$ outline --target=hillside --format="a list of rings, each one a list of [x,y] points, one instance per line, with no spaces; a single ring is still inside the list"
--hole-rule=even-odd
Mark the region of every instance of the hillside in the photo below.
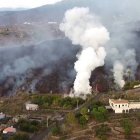
[[[19,24],[26,22],[38,22],[43,21],[41,22],[48,21],[53,21],[60,22],[62,19],[66,10],[70,9],[74,7],[88,7],[93,11],[100,16],[104,16],[107,17],[106,20],[113,19],[115,16],[120,17],[120,13],[121,14],[127,18],[128,18],[129,14],[137,16],[139,16],[140,15],[131,9],[139,10],[138,9],[139,7],[130,2],[131,3],[124,4],[127,2],[123,1],[123,2],[120,0],[112,2],[111,0],[102,1],[100,0],[66,0],[57,3],[53,5],[46,5],[41,7],[28,10],[20,11],[12,11],[0,12],[0,25]],[[137,2],[137,0],[134,1]],[[121,2],[121,6],[120,4]]]
[[[108,53],[105,60],[105,66],[98,68],[92,72],[92,76],[90,78],[90,84],[95,90],[96,86],[96,81],[101,89],[108,89],[108,83],[112,86],[114,80],[110,78],[113,73],[111,71],[115,60],[119,60],[123,62],[123,63],[127,62],[127,68],[132,69],[131,78],[139,80],[140,78],[139,70],[140,70],[139,64],[140,60],[140,56],[139,55],[140,51],[139,47],[140,43],[140,24],[139,7],[132,2],[127,3],[124,1],[119,0],[112,2],[112,0],[101,1],[97,0],[66,0],[52,5],[45,5],[37,8],[24,10],[25,11],[6,11],[0,12],[0,69],[1,73],[0,78],[0,95],[7,95],[16,93],[16,90],[22,90],[42,92],[46,93],[47,92],[68,93],[73,86],[73,82],[75,78],[74,62],[77,60],[76,54],[80,52],[80,46],[72,45],[72,41],[68,40],[60,30],[59,27],[60,23],[62,20],[66,11],[71,8],[76,7],[88,7],[92,15],[93,11],[98,17],[101,22],[107,29],[110,34],[110,40],[105,46],[105,48]],[[135,0],[135,2],[139,3],[139,1]]]
[[[8,46],[20,46],[24,45],[26,46],[38,44],[47,40],[53,40],[58,39],[63,37],[63,35],[59,30],[58,24],[50,24],[46,22],[47,23],[38,23],[30,24],[26,22],[23,24],[14,25],[4,26],[0,26],[0,45],[1,47]]]

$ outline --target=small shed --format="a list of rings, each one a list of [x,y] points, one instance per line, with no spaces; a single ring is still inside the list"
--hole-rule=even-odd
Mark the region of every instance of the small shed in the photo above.
[[[39,106],[36,104],[26,103],[25,106],[26,106],[26,110],[30,111],[34,111],[38,110]]]

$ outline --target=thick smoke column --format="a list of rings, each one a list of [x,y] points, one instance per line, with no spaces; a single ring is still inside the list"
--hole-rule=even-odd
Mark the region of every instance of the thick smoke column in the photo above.
[[[118,61],[117,60],[114,64],[113,70],[115,82],[120,88],[124,88],[123,87],[125,83],[124,78],[123,80],[124,72],[124,68],[122,63]]]
[[[86,95],[91,93],[91,87],[89,81],[91,74],[92,71],[96,68],[100,66],[104,65],[104,61],[106,54],[106,52],[103,46],[109,39],[109,34],[106,28],[98,21],[97,17],[90,14],[88,8],[77,8],[77,7],[70,10],[69,10],[65,13],[65,17],[63,23],[61,23],[60,27],[61,31],[64,31],[66,36],[71,39],[73,44],[76,45],[80,44],[82,48],[82,52],[78,55],[78,59],[76,63],[75,64],[75,69],[77,73],[77,75],[74,84],[74,88],[75,96],[79,96],[82,94]]]
[[[124,76],[128,78],[130,78],[135,79],[135,75],[136,69],[138,65],[137,61],[136,60],[136,54],[134,49],[129,49],[125,50],[122,54],[121,49],[120,51],[117,47],[115,48],[110,48],[110,50],[107,49],[108,56],[107,56],[110,62],[111,61],[112,61],[113,69],[113,74],[116,85],[117,85],[121,88],[123,88],[125,84]],[[108,61],[107,62],[106,64],[108,64]]]
[[[100,47],[96,53],[95,51],[92,47],[88,47],[88,48],[83,50],[79,58],[79,59],[75,64],[75,69],[77,73],[77,74],[74,84],[74,89],[77,96],[80,96],[81,92],[82,93],[88,94],[91,93],[91,89],[89,81],[91,74],[92,71],[97,67],[104,65],[104,61],[106,54],[106,53],[103,47]]]

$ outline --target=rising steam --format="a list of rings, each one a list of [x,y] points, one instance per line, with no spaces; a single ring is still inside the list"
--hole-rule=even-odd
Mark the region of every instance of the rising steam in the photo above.
[[[69,10],[65,13],[65,17],[63,21],[60,26],[61,31],[65,32],[65,36],[66,36],[73,41],[71,42],[75,45],[81,45],[82,50],[80,54],[78,54],[78,59],[76,63],[75,64],[75,69],[77,73],[76,78],[74,84],[74,92],[75,96],[86,95],[91,93],[91,87],[89,81],[91,74],[92,71],[96,68],[104,65],[105,55],[106,57],[106,52],[104,47],[102,47],[109,39],[109,34],[107,30],[98,20],[96,16],[90,14],[89,9],[87,8],[77,8],[77,7],[70,10]]]
[[[125,83],[124,78],[123,80],[124,72],[124,68],[122,63],[118,61],[117,61],[114,63],[113,70],[115,82],[120,88],[123,88]]]
[[[112,61],[113,68],[113,72],[114,80],[116,85],[120,87],[118,88],[123,88],[125,84],[124,76],[128,78],[135,79],[135,74],[138,64],[136,60],[136,53],[134,49],[128,49],[123,52],[121,52],[117,47],[115,48],[110,48],[110,50],[107,50],[108,57],[109,61]]]

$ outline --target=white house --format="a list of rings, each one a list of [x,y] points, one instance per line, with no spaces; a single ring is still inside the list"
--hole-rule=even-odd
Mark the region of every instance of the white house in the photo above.
[[[134,88],[140,88],[140,83],[139,85],[135,85]]]
[[[109,103],[111,107],[115,112],[116,113],[123,113],[124,112],[125,113],[129,111],[129,102],[126,100],[119,99],[117,100],[113,99],[109,99]]]
[[[140,102],[138,102],[130,101],[122,99],[109,99],[109,104],[111,108],[116,112],[114,113],[129,113],[129,110],[133,110],[140,109]]]
[[[26,110],[28,110],[33,111],[38,110],[39,106],[36,104],[26,103],[25,106],[26,106]]]

